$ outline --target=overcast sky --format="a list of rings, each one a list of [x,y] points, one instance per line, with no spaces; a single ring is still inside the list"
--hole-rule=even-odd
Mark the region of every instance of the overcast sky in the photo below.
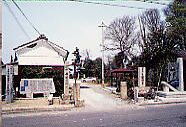
[[[62,1],[44,2],[34,1],[30,2],[24,1],[26,2],[17,2],[17,3],[27,16],[29,19],[41,33],[46,35],[49,40],[63,47],[72,53],[75,49],[75,46],[79,48],[81,52],[87,49],[90,51],[91,58],[94,59],[97,57],[101,57],[100,47],[101,39],[101,28],[98,27],[102,21],[107,25],[116,18],[126,15],[136,16],[145,10],[145,9],[124,8],[120,7],[115,7],[100,5],[81,3],[70,1]],[[10,62],[10,57],[11,53],[14,56],[13,50],[12,49],[20,45],[33,40],[37,38],[38,34],[34,30],[24,18],[12,2],[8,2],[8,4],[29,36],[28,38],[21,29],[5,4],[3,3],[3,21],[2,25],[3,29],[3,62],[5,63]],[[142,2],[136,1],[126,1],[108,2],[108,1],[103,3],[117,4],[136,7],[151,8],[157,8],[161,11],[165,6],[156,4]],[[69,58],[70,61],[72,59],[72,55]]]

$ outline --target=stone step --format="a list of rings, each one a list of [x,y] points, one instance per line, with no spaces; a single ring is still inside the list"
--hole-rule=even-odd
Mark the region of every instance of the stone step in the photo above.
[[[158,91],[157,94],[158,96],[166,98],[186,98],[186,91],[182,92],[168,92]]]

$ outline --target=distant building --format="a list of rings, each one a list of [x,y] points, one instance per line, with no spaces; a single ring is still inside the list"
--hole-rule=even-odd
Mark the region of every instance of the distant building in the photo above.
[[[69,52],[62,47],[59,46],[52,42],[48,41],[48,39],[43,35],[40,36],[40,37],[35,40],[32,41],[19,46],[13,49],[15,52],[15,57],[13,62],[8,64],[14,65],[14,69],[13,86],[17,97],[25,97],[25,95],[21,95],[20,92],[20,83],[21,79],[44,78],[54,78],[54,76],[58,76],[59,77],[55,77],[54,83],[56,88],[57,93],[55,94],[59,94],[59,88],[61,92],[63,92],[64,84],[64,68],[65,62],[67,59]],[[3,84],[3,92],[1,93],[5,94],[6,82],[6,64],[2,66],[3,68],[2,72],[3,78],[2,82]],[[43,94],[42,92],[39,94]]]

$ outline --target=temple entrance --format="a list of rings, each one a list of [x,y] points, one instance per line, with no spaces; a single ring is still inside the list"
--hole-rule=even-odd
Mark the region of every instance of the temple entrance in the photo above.
[[[116,89],[117,87],[116,92],[120,92],[120,86],[122,81],[127,81],[128,88],[134,87],[135,85],[136,83],[137,85],[137,70],[133,69],[117,68],[119,69],[115,69],[111,71],[111,87],[116,87]]]

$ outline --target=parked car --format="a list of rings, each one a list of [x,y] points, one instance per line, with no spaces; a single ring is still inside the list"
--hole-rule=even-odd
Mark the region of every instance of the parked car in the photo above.
[[[95,83],[96,82],[96,78],[94,77],[86,77],[88,78],[83,78],[82,77],[81,82],[90,82]]]

